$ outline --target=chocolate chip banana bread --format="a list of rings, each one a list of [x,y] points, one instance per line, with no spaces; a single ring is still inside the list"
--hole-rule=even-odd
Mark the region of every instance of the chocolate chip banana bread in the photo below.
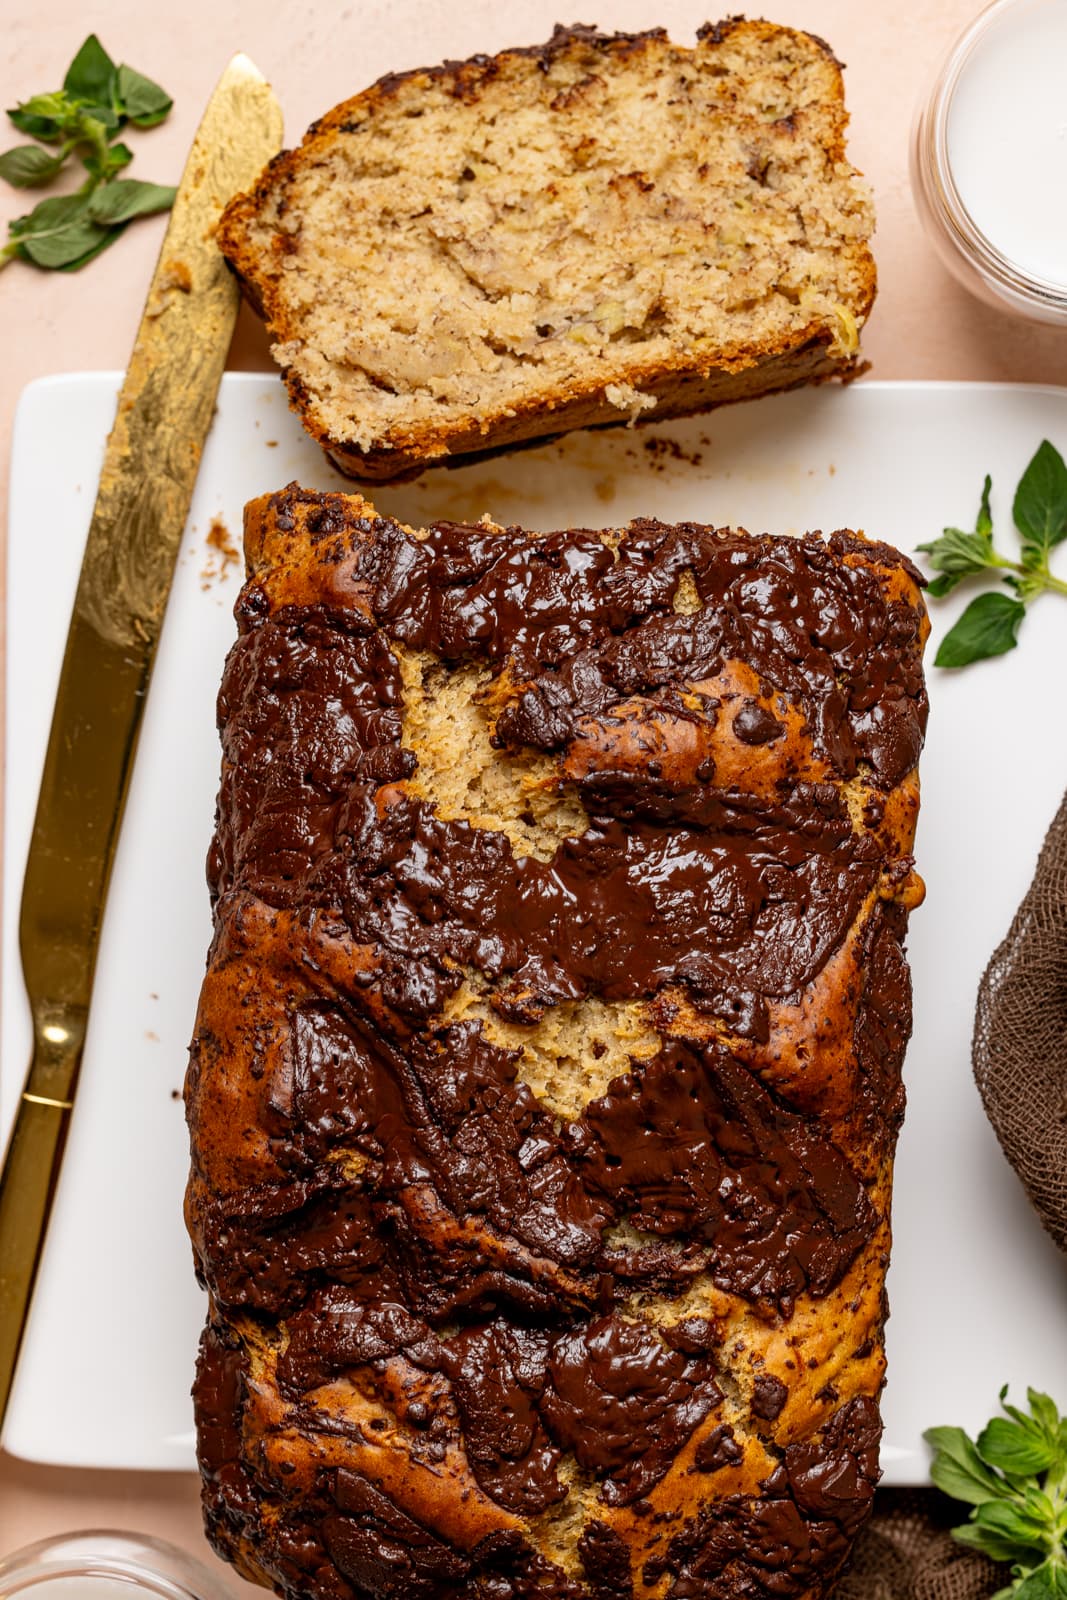
[[[247,508],[247,578],[218,705],[224,764],[210,871],[216,923],[186,1087],[193,1150],[187,1219],[210,1302],[195,1387],[207,1531],[244,1575],[300,1600],[789,1600],[824,1595],[869,1507],[877,1475],[891,1164],[903,1100],[899,1069],[911,1022],[904,923],[923,892],[911,859],[926,704],[920,657],[928,628],[917,573],[898,552],[848,532],[791,539],[656,522],[540,536],[488,525],[403,528],[360,498],[291,487]]]
[[[876,272],[867,243],[874,221],[867,190],[845,158],[845,113],[840,65],[823,41],[793,29],[736,18],[702,29],[694,49],[672,44],[663,31],[605,36],[588,27],[558,28],[549,44],[385,78],[316,122],[297,151],[282,153],[224,215],[219,242],[269,324],[295,409],[343,472],[372,480],[414,474],[427,465],[587,426],[675,416],[856,370],[859,331],[873,302]]]

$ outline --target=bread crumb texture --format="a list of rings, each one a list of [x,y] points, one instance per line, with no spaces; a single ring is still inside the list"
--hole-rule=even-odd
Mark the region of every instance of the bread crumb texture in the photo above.
[[[589,28],[558,29],[548,45],[386,78],[326,115],[225,212],[219,242],[268,321],[295,407],[341,468],[370,477],[391,477],[453,454],[500,447],[570,427],[685,414],[721,402],[853,370],[876,282],[868,241],[874,218],[867,188],[845,157],[842,69],[824,42],[794,29],[734,19],[702,30],[694,48],[673,44],[663,32],[605,36]]]

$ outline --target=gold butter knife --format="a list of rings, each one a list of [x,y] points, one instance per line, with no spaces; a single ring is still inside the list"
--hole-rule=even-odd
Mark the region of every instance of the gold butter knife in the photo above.
[[[81,1064],[102,915],[148,687],[179,547],[239,305],[239,291],[213,239],[221,211],[234,194],[250,185],[281,145],[282,115],[271,89],[246,56],[237,55],[226,69],[207,107],[185,166],[109,436],[70,624],[24,881],[19,942],[33,1022],[32,1058],[0,1178],[0,1424],[6,1410],[57,1180]]]

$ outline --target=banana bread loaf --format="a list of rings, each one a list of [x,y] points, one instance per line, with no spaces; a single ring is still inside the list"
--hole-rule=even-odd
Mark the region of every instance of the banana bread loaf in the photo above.
[[[247,582],[219,700],[224,766],[210,870],[217,919],[186,1086],[193,1155],[186,1216],[210,1302],[195,1387],[206,1524],[218,1552],[292,1600],[649,1600],[787,1600],[824,1594],[869,1507],[877,1475],[891,1164],[903,1100],[899,1069],[911,1021],[904,923],[923,892],[911,859],[926,703],[920,658],[928,627],[916,572],[898,552],[848,532],[789,539],[641,520],[621,529],[536,535],[487,525],[405,529],[358,496],[310,494],[293,485],[246,511]]]
[[[874,298],[875,272],[867,241],[874,222],[866,188],[845,158],[841,67],[823,41],[793,29],[735,18],[701,30],[695,49],[671,44],[663,31],[605,36],[587,27],[558,28],[549,44],[385,78],[315,123],[300,148],[273,161],[251,193],[234,199],[222,221],[220,244],[267,320],[295,409],[341,471],[371,480],[411,475],[430,464],[582,427],[679,415],[856,370],[859,332]]]

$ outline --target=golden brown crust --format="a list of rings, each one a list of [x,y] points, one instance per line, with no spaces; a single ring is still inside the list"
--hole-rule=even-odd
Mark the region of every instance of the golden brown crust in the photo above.
[[[576,429],[630,426],[603,397],[602,388],[572,395],[561,391],[513,408],[515,415],[472,419],[443,430],[414,432],[387,448],[353,449],[336,442],[317,422],[301,382],[291,371],[285,375],[292,405],[334,466],[347,475],[365,482],[391,482],[417,475],[429,464],[460,466],[487,454],[501,453],[527,443],[544,442]],[[715,408],[834,379],[852,379],[865,369],[857,354],[845,361],[829,352],[832,334],[826,329],[798,333],[795,348],[754,355],[751,364],[704,373],[687,370],[681,357],[673,368],[647,368],[636,381],[658,395],[655,415],[643,420],[656,422],[703,413]]]
[[[572,429],[678,417],[805,383],[852,377],[861,369],[856,333],[869,315],[876,289],[875,263],[863,237],[842,241],[847,266],[839,292],[841,315],[822,297],[817,315],[795,318],[787,331],[752,339],[724,333],[716,341],[679,337],[673,347],[644,362],[612,345],[598,369],[569,377],[546,375],[536,390],[497,399],[492,381],[484,381],[478,403],[439,418],[416,390],[408,419],[397,416],[370,438],[357,413],[348,433],[338,431],[338,406],[329,406],[292,355],[309,337],[304,313],[288,303],[285,279],[299,256],[300,221],[288,226],[289,189],[332,155],[352,130],[369,125],[422,92],[443,91],[457,104],[456,117],[474,116],[485,95],[535,61],[547,72],[574,58],[579,71],[590,55],[605,71],[638,73],[643,63],[705,58],[742,40],[748,50],[814,52],[831,70],[817,135],[826,172],[849,174],[845,151],[846,118],[840,66],[829,47],[815,36],[738,16],[701,30],[695,52],[670,43],[662,28],[638,35],[600,35],[588,28],[558,29],[548,45],[386,77],[326,114],[309,130],[300,148],[278,155],[250,192],[232,201],[223,218],[218,239],[253,305],[268,321],[294,409],[340,471],[372,482],[409,477],[433,464],[452,463]],[[628,412],[624,397],[609,398],[605,390],[620,385],[646,399]],[[793,124],[787,116],[773,126],[788,133]]]

